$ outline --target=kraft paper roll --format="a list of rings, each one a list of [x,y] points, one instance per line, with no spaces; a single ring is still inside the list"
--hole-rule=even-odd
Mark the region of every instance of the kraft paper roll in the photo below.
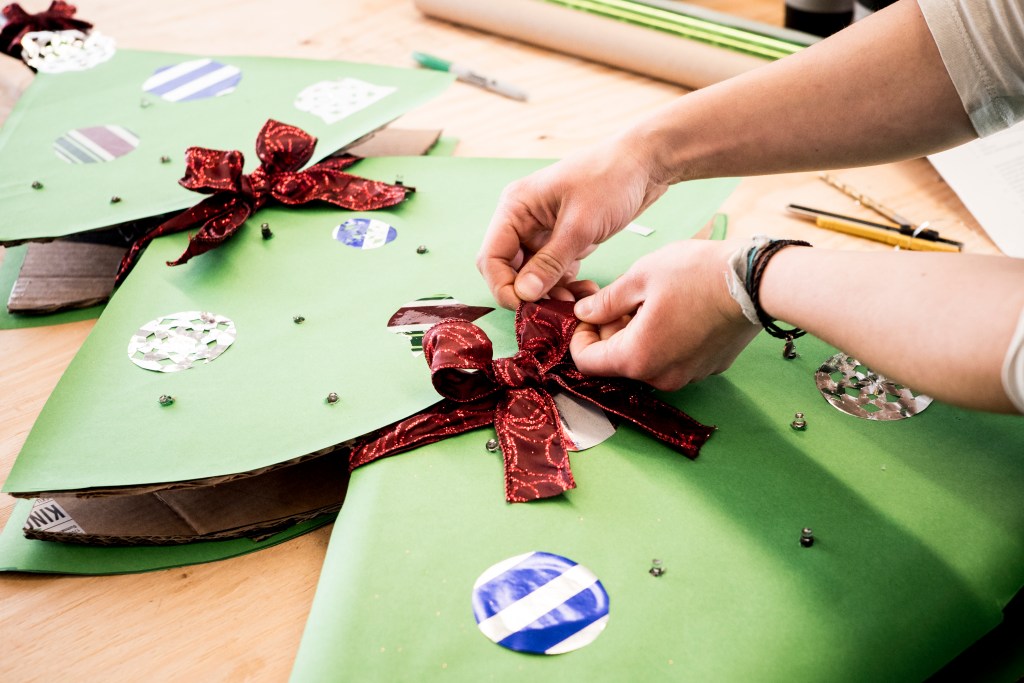
[[[535,0],[414,0],[415,6],[426,15],[648,76],[693,89],[704,87],[766,64],[771,61],[643,27]]]

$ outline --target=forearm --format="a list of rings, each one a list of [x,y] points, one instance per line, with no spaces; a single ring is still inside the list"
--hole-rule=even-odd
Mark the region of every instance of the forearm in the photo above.
[[[625,145],[637,149],[651,161],[652,173],[656,181],[671,182],[697,178],[751,175],[867,165],[918,156],[964,142],[975,134],[915,0],[902,1],[799,53],[724,82],[687,94],[638,122],[624,137]]]
[[[851,252],[791,247],[776,254],[766,270],[760,289],[761,304],[769,315],[802,328],[850,354],[875,371],[936,398],[965,407],[1002,412],[1016,412],[1003,389],[1000,372],[1014,330],[1024,305],[1024,260],[995,256],[901,252]]]

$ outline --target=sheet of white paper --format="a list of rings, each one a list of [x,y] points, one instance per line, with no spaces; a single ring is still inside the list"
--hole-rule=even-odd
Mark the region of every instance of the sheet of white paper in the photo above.
[[[1024,126],[1018,125],[994,135],[927,157],[993,241],[1006,255],[1024,258],[1024,152]]]

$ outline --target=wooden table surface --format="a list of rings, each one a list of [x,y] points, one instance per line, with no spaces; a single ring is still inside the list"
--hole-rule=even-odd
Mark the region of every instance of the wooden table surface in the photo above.
[[[456,155],[554,158],[615,133],[625,121],[686,92],[678,87],[426,18],[407,0],[288,0],[177,0],[173,3],[80,0],[78,13],[123,47],[200,54],[236,54],[336,59],[412,67],[411,51],[435,52],[527,89],[531,100],[521,104],[458,82],[438,98],[397,121],[402,127],[438,128],[460,140]],[[261,552],[221,562],[134,575],[93,577],[0,574],[0,681],[44,680],[59,676],[78,681],[163,680],[287,680],[314,594],[330,532],[329,527]],[[94,324],[87,322],[0,332],[0,480],[6,476],[44,402]],[[728,213],[730,237],[765,233],[854,249],[886,249],[881,245],[825,232],[785,214],[784,205],[793,202],[871,217],[869,213],[810,173],[744,179],[723,208]],[[965,242],[967,252],[999,253],[927,161],[920,160],[837,173],[840,177],[913,219],[940,221],[943,232]],[[702,0],[694,3],[780,26],[783,0]],[[20,62],[0,57],[0,119],[4,118],[33,76]],[[0,525],[8,519],[14,500],[0,493]],[[50,0],[24,0],[28,11],[42,11]]]

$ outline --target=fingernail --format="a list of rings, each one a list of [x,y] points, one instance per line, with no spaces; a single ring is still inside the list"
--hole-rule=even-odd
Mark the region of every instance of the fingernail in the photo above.
[[[592,313],[593,307],[590,297],[588,297],[578,301],[574,308],[574,312],[577,317],[582,319],[588,316]]]
[[[526,273],[520,275],[517,279],[515,285],[518,294],[522,299],[532,301],[539,299],[542,294],[543,284],[539,277],[532,273]]]

